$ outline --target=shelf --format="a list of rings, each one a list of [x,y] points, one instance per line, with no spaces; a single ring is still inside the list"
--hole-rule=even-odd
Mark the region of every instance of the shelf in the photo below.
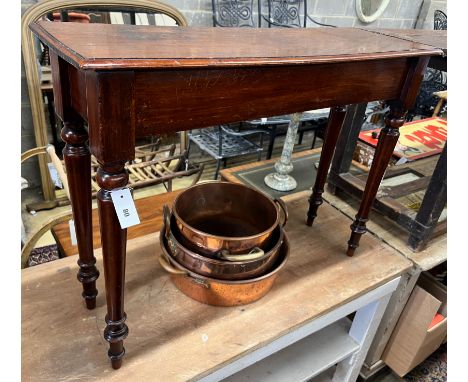
[[[349,319],[343,318],[327,327],[264,359],[241,371],[223,380],[223,382],[265,382],[269,381],[274,382],[278,381],[285,382],[292,381],[296,382],[307,381],[311,378],[320,374],[334,365],[352,354],[359,349],[359,346],[348,334],[351,324]]]

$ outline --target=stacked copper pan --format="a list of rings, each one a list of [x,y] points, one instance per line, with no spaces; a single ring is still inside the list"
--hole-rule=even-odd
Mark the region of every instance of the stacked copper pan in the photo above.
[[[287,220],[287,208],[280,199],[273,200],[264,194],[245,185],[223,182],[208,182],[195,185],[182,192],[175,200],[171,211],[168,206],[164,206],[164,225],[160,234],[160,242],[162,250],[160,261],[163,268],[170,273],[172,281],[183,293],[196,300],[210,305],[229,306],[246,304],[257,300],[266,294],[272,286],[274,280],[286,261],[289,253],[289,243],[283,228]]]

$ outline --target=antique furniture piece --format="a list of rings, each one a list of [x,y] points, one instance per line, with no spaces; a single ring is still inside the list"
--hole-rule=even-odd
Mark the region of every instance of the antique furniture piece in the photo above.
[[[403,309],[421,273],[437,266],[447,260],[447,234],[442,234],[431,240],[426,248],[419,252],[414,252],[408,247],[405,232],[402,227],[394,224],[381,214],[375,214],[368,224],[369,232],[382,240],[413,263],[413,265],[401,278],[397,288],[392,295],[366,356],[360,375],[371,380],[375,380],[375,374],[385,367],[385,363],[381,359],[382,354]],[[259,163],[251,163],[222,170],[220,174],[222,180],[243,183],[256,187],[261,186],[261,177],[253,174],[265,172],[264,167],[273,165],[274,161],[270,160]],[[358,201],[350,197],[344,198],[326,192],[324,196],[327,205],[332,205],[345,215],[351,217],[355,215],[359,206]],[[292,156],[297,165],[301,161],[316,162],[320,154],[320,148],[296,153]],[[366,172],[365,167],[352,160],[351,173],[358,175]],[[421,162],[428,160],[424,158]]]
[[[302,27],[307,27],[307,0],[292,0],[288,1],[280,0],[266,0],[268,16],[262,15],[263,20],[266,21],[268,27],[285,27],[289,28]],[[260,4],[262,0],[258,0]]]
[[[251,381],[263,380],[264,372],[271,371],[270,380],[283,381],[309,380],[322,372],[335,373],[335,382],[355,382],[368,348],[386,305],[402,274],[409,269],[411,263],[372,234],[364,236],[360,250],[354,257],[343,256],[338,249],[346,239],[351,220],[330,205],[324,204],[315,228],[319,235],[309,235],[310,229],[304,223],[304,211],[307,207],[307,191],[283,198],[291,213],[285,230],[290,239],[291,256],[267,295],[257,302],[237,308],[219,308],[200,304],[179,292],[156,260],[161,252],[157,233],[128,241],[126,308],[132,321],[131,334],[126,341],[128,355],[122,368],[116,372],[109,369],[105,352],[107,345],[101,334],[106,313],[105,295],[98,295],[95,311],[85,311],[80,305],[80,284],[74,282],[76,265],[73,257],[22,270],[22,349],[26,349],[22,361],[22,377],[25,382],[39,382],[67,380],[132,381],[218,381],[231,375],[234,380],[243,380],[236,373],[253,373]],[[147,226],[157,225],[161,218],[160,212],[141,222]],[[102,250],[96,250],[97,266],[101,269],[103,262]],[[164,193],[155,205],[171,203]],[[104,278],[98,278],[98,289],[104,289]],[[54,324],[53,336],[46,329]],[[356,311],[352,322],[346,317]]]
[[[218,162],[215,170],[214,179],[218,178],[219,171],[222,162],[225,168],[227,164],[227,159],[247,155],[256,154],[259,161],[261,160],[261,155],[263,151],[263,134],[271,134],[266,128],[257,128],[253,129],[236,131],[227,125],[217,125],[219,126],[201,129],[197,131],[192,131],[188,133],[188,141],[187,158],[189,155],[192,143],[196,144],[198,148],[212,157]],[[258,144],[246,138],[252,136],[259,136],[259,144]]]
[[[134,156],[135,138],[153,133],[172,132],[275,115],[332,107],[317,178],[309,207],[308,224],[312,223],[320,204],[327,171],[345,112],[344,105],[383,99],[390,100],[391,107],[380,141],[348,246],[348,255],[353,255],[363,232],[371,206],[398,136],[398,128],[403,124],[405,112],[415,100],[425,67],[431,56],[442,54],[439,49],[370,31],[346,28],[329,28],[317,30],[313,28],[260,29],[256,28],[179,28],[121,25],[58,23],[40,21],[31,24],[31,28],[50,49],[57,115],[64,121],[62,137],[67,144],[64,151],[80,255],[79,279],[83,283],[84,295],[88,308],[94,308],[97,294],[96,283],[98,276],[91,240],[91,189],[89,173],[91,151],[100,164],[97,175],[101,233],[108,312],[104,337],[110,344],[109,356],[114,368],[120,368],[125,351],[122,343],[128,333],[123,301],[125,277],[126,229],[121,229],[111,196],[113,190],[125,187],[129,181],[123,165]],[[316,230],[310,230],[310,237],[320,233]],[[88,131],[84,127],[84,121],[88,122]]]
[[[128,13],[130,22],[135,21],[135,12],[146,13],[148,18],[159,22],[169,19],[179,26],[186,26],[187,22],[184,16],[174,7],[152,0],[41,0],[27,9],[22,16],[21,25],[21,46],[32,117],[36,147],[42,147],[48,145],[47,123],[44,109],[43,92],[41,88],[41,77],[37,61],[40,56],[39,45],[37,39],[29,29],[30,23],[45,17],[52,17],[52,13],[59,12],[61,16],[67,16],[67,10],[77,10],[81,12],[90,14],[100,22],[111,23],[113,17],[119,22],[123,22],[122,12]],[[56,207],[58,204],[53,185],[50,180],[47,164],[47,158],[38,158],[44,202],[37,203],[30,208],[37,210]]]
[[[425,167],[426,160],[422,163],[406,164],[390,170],[386,172],[385,177],[389,178],[407,173],[414,173],[417,178],[412,180],[393,194],[382,189],[373,205],[377,210],[396,222],[409,233],[409,245],[415,250],[422,250],[433,233],[443,233],[446,226],[444,222],[437,224],[446,203],[446,147],[440,157],[432,177]],[[368,184],[375,164],[371,168],[369,175],[357,176],[350,174],[349,170],[354,151],[364,118],[365,106],[361,104],[349,107],[344,126],[339,137],[328,180],[328,185],[332,193],[341,190],[360,198]],[[427,65],[446,71],[447,43],[447,32],[443,30],[378,30],[374,33],[401,38],[416,43],[420,43],[437,48],[444,52],[443,56],[432,57]],[[400,203],[395,203],[394,198],[409,194],[412,190],[428,188],[417,215],[410,209],[401,207]],[[376,155],[379,149],[377,146]],[[395,142],[399,139],[395,137]]]

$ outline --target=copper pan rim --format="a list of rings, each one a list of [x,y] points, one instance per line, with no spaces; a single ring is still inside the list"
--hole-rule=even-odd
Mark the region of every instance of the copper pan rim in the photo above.
[[[200,236],[208,236],[219,241],[242,240],[254,240],[257,238],[270,234],[275,227],[280,223],[281,215],[279,210],[275,203],[276,202],[263,192],[243,184],[215,180],[211,180],[195,184],[187,188],[174,199],[172,209],[172,213],[178,222]],[[217,235],[202,231],[188,224],[185,220],[181,218],[176,209],[177,201],[181,198],[182,194],[190,190],[204,185],[205,184],[214,184],[212,183],[227,184],[230,186],[246,188],[259,194],[267,200],[277,212],[275,221],[273,225],[263,231],[253,235],[247,236],[237,236],[233,237]]]

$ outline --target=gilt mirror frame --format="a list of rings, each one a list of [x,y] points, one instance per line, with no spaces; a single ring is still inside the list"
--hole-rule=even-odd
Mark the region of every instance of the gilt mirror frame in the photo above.
[[[83,1],[77,0],[43,0],[32,6],[26,10],[22,17],[21,26],[21,40],[23,59],[31,109],[36,146],[39,147],[45,146],[49,143],[47,132],[48,127],[44,109],[44,103],[40,83],[40,77],[36,60],[37,55],[35,38],[28,25],[50,12],[66,8],[97,7],[103,7],[107,6],[117,8],[120,6],[123,8],[136,8],[166,15],[174,19],[179,26],[188,26],[187,20],[180,11],[169,5],[157,1],[145,0],[87,0]],[[44,156],[38,156],[43,196],[46,201],[52,201],[56,199],[54,187],[51,181],[47,164],[47,158]]]

